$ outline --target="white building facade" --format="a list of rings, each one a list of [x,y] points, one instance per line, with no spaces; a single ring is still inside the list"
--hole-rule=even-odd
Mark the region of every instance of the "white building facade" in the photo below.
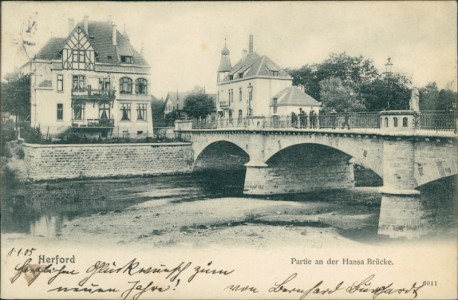
[[[231,123],[240,122],[247,117],[264,117],[276,115],[290,115],[292,112],[299,113],[299,107],[308,113],[312,110],[318,111],[321,104],[305,93],[298,88],[292,86],[292,77],[283,69],[278,66],[267,56],[261,56],[254,52],[253,37],[251,34],[249,40],[249,48],[248,52],[244,51],[241,60],[232,66],[230,60],[230,52],[225,44],[221,52],[220,64],[217,71],[217,110],[219,117],[226,119]]]
[[[75,27],[69,19],[69,36],[65,38],[52,38],[21,70],[31,74],[31,127],[40,127],[42,133],[54,136],[71,131],[89,137],[151,137],[153,133],[150,88],[150,67],[143,57],[131,46],[127,34],[121,34],[112,22],[90,22],[87,17]]]
[[[270,102],[272,97],[280,91],[292,85],[292,78],[284,70],[279,67],[267,56],[261,56],[253,51],[253,36],[250,34],[248,53],[244,52],[241,60],[232,67],[229,57],[230,53],[226,45],[221,52],[221,59],[217,74],[217,111],[220,117],[230,120],[241,120],[244,118],[254,116],[270,116]]]

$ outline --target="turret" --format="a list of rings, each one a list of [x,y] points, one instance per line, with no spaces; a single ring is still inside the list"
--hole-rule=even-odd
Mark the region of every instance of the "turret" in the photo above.
[[[226,38],[225,41],[225,45],[221,52],[221,57],[220,62],[217,73],[217,81],[218,83],[222,80],[228,75],[232,68],[229,55],[230,55],[230,51],[228,49],[226,45]]]

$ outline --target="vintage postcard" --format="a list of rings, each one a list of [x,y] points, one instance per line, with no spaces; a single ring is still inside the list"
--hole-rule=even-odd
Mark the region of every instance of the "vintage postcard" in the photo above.
[[[457,3],[452,1],[360,2],[41,2],[1,2],[1,299],[457,299],[457,275]]]

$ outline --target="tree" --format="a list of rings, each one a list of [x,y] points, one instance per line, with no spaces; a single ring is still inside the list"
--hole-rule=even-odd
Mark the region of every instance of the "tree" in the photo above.
[[[316,65],[315,75],[319,81],[332,77],[336,77],[340,78],[343,84],[350,87],[356,91],[361,84],[369,82],[379,77],[380,75],[378,71],[373,64],[371,60],[366,59],[362,56],[354,57],[348,55],[344,52],[339,54],[334,53],[330,55],[330,57],[320,64]]]
[[[153,119],[154,127],[164,127],[166,126],[165,122],[164,113],[164,106],[165,104],[163,100],[158,100],[160,99],[153,98],[151,105]]]
[[[333,109],[338,112],[349,111],[363,111],[365,108],[364,104],[359,97],[350,87],[343,85],[341,78],[331,77],[328,79],[322,80],[320,83],[320,97],[326,110]]]
[[[310,65],[305,65],[298,69],[285,69],[290,75],[293,79],[293,85],[297,86],[300,85],[304,86],[304,91],[315,99],[320,99],[320,82],[316,76],[314,67]]]
[[[201,93],[197,93],[195,94],[191,94],[187,96],[185,100],[183,109],[189,117],[194,118],[206,118],[210,114],[215,111],[215,104],[212,99],[208,95]]]
[[[392,110],[409,109],[409,101],[411,93],[411,89],[409,87],[411,83],[409,79],[403,75],[398,73],[391,73],[370,82],[360,85],[358,92],[360,96],[364,101],[367,111],[373,111]]]
[[[174,122],[178,119],[180,118],[180,114],[178,110],[173,110],[173,111],[167,114],[164,119],[165,125],[166,126],[174,126]]]
[[[21,120],[27,120],[30,115],[30,75],[25,75],[16,71],[15,73],[10,73],[5,76],[6,82],[2,82],[1,87],[1,111],[9,112],[15,115]]]
[[[444,110],[448,112],[453,110],[456,114],[456,110],[458,102],[458,93],[449,89],[443,89],[439,92],[438,101],[437,109],[438,107],[440,110]]]
[[[420,103],[419,101],[420,106],[420,110],[437,110],[438,101],[439,95],[439,91],[436,82],[431,82],[426,85],[426,86],[419,89]]]
[[[306,65],[298,69],[292,69],[288,70],[289,74],[293,77],[293,84],[297,85],[300,84],[304,86],[307,93],[316,99],[324,103],[327,102],[336,109],[346,107],[350,109],[360,109],[365,106],[365,110],[374,111],[378,111],[390,109],[408,109],[408,102],[411,92],[409,88],[410,80],[402,74],[396,73],[387,73],[383,76],[375,67],[372,61],[361,56],[353,57],[344,53],[332,54],[320,64]],[[335,78],[340,80],[339,85],[333,85],[346,93],[341,97],[347,102],[340,104],[337,103],[337,95],[332,95],[329,90],[322,92],[323,82],[326,87],[330,88],[329,84],[333,82],[336,84]],[[326,94],[326,99],[320,98]],[[333,78],[331,81],[323,81]],[[351,90],[351,97],[348,96]]]

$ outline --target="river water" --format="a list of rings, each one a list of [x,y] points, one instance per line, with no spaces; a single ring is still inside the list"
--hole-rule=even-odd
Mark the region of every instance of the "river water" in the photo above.
[[[15,233],[39,236],[53,239],[59,236],[62,228],[70,221],[88,216],[113,212],[122,214],[125,209],[149,201],[164,200],[175,203],[218,198],[233,197],[250,198],[243,195],[243,176],[239,173],[227,173],[223,175],[211,174],[196,174],[161,176],[145,178],[107,179],[19,184],[12,179],[4,179],[2,191],[1,224],[2,233]],[[382,239],[377,234],[378,219],[380,211],[381,196],[376,187],[370,188],[357,188],[350,190],[264,197],[270,200],[333,204],[330,213],[345,215],[362,215],[369,216],[355,226],[345,227],[338,224],[310,223],[297,224],[293,226],[335,226],[341,235],[354,240],[368,242],[376,242]],[[456,226],[456,203],[448,190],[444,189],[444,183],[439,183],[439,189],[443,192],[433,193],[433,208],[437,216],[437,225],[446,231]],[[278,225],[284,226],[289,224],[284,222],[280,224],[268,224],[273,226]]]

